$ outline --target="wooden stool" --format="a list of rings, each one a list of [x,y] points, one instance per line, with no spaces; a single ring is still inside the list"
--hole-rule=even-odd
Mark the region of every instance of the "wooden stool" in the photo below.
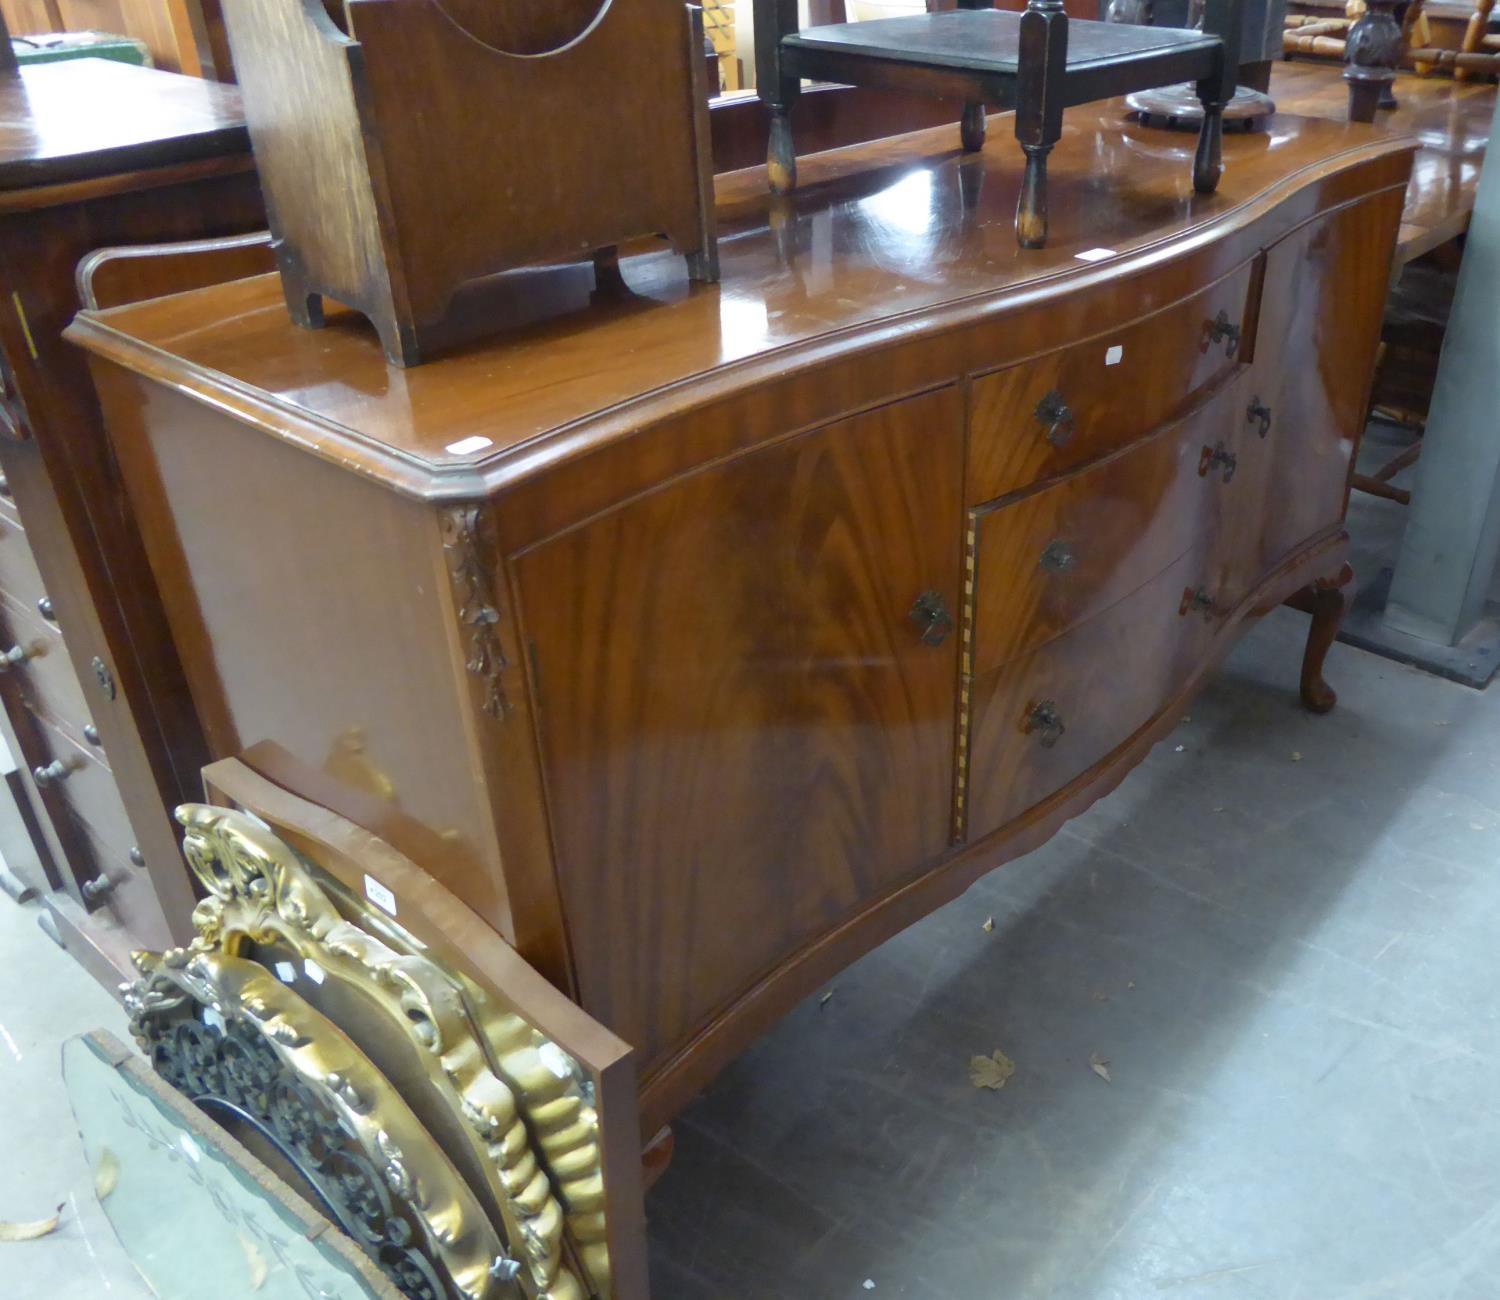
[[[1016,108],[1016,135],[1027,159],[1016,219],[1017,241],[1026,248],[1042,248],[1047,236],[1046,159],[1060,136],[1064,108],[1185,81],[1195,81],[1205,111],[1192,173],[1198,192],[1213,192],[1221,174],[1222,113],[1236,86],[1240,21],[1238,0],[1206,0],[1204,31],[1068,20],[1061,0],[1029,0],[1024,15],[994,10],[983,0],[960,0],[956,10],[798,30],[798,0],[756,0],[757,89],[772,113],[768,165],[772,189],[781,194],[796,188],[796,162],[788,114],[804,79],[922,92],[964,101],[961,134],[964,149],[977,152],[985,142],[986,108]]]

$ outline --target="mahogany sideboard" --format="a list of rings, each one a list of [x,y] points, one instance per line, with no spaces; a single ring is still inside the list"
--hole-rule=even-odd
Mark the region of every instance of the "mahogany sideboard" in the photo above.
[[[391,368],[363,320],[335,312],[317,333],[290,324],[274,277],[253,278],[77,318],[68,337],[89,351],[108,426],[211,752],[381,838],[477,914],[533,968],[636,1054],[642,1134],[653,1135],[736,1051],[853,958],[1044,838],[1116,784],[1164,732],[1253,617],[1289,599],[1314,613],[1302,684],[1310,708],[1334,703],[1320,673],[1347,577],[1344,511],[1414,141],[1346,123],[1285,117],[1225,142],[1225,178],[1214,196],[1194,195],[1185,162],[1194,138],[1132,125],[1115,102],[1073,114],[1053,160],[1053,238],[1045,251],[1017,250],[1009,228],[1021,172],[1005,149],[960,157],[946,128],[808,158],[795,195],[771,199],[759,170],[718,179],[723,283],[690,287],[675,258],[644,252],[621,259],[625,289],[592,298],[563,271],[526,281],[558,310],[411,370]]]
[[[89,58],[0,73],[0,636],[0,692],[8,741],[26,772],[27,794],[38,814],[47,881],[38,881],[65,946],[111,986],[128,967],[128,949],[183,937],[194,897],[169,810],[196,789],[205,749],[141,544],[107,443],[84,359],[61,336],[79,305],[73,271],[81,258],[104,245],[143,245],[247,232],[265,223],[236,89],[162,72]]]

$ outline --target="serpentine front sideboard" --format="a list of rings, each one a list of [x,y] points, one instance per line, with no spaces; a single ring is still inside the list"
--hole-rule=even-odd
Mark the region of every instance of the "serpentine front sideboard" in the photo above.
[[[1302,692],[1314,710],[1334,703],[1319,674],[1348,578],[1343,515],[1414,142],[1355,125],[1288,118],[1229,141],[1219,192],[1195,196],[1184,163],[1193,137],[1135,127],[1113,103],[1073,115],[1052,163],[1054,234],[1046,251],[1017,250],[1010,229],[1021,171],[1004,149],[961,158],[938,130],[806,159],[797,194],[773,200],[754,171],[719,179],[723,283],[693,286],[665,252],[623,257],[625,287],[591,294],[587,269],[526,278],[528,320],[416,369],[389,367],[369,326],[348,312],[310,333],[289,322],[273,276],[79,316],[69,335],[90,352],[110,431],[212,752],[380,837],[468,906],[556,988],[635,1050],[642,1132],[653,1135],[745,1043],[853,958],[1044,838],[1113,786],[1162,734],[1252,617],[1288,599],[1313,613]]]

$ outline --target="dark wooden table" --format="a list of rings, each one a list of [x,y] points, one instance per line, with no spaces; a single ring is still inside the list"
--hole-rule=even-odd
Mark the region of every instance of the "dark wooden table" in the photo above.
[[[81,258],[100,247],[236,234],[263,225],[263,210],[235,88],[90,58],[0,74],[0,363],[5,379],[0,418],[0,635],[17,656],[0,678],[5,728],[41,824],[46,880],[38,880],[65,945],[111,986],[128,966],[128,950],[185,938],[193,898],[169,809],[200,789],[201,736],[131,512],[120,488],[83,357],[60,337],[78,307],[73,271]]]

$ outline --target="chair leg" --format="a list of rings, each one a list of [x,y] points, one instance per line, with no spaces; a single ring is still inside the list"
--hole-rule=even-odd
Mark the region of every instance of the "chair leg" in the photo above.
[[[1198,137],[1193,166],[1193,183],[1196,191],[1203,194],[1214,193],[1222,174],[1223,103],[1204,98],[1200,92],[1200,98],[1205,110]]]
[[[966,152],[978,152],[984,147],[987,130],[985,104],[972,102],[965,104],[960,122],[962,146]]]
[[[788,108],[784,105],[772,104],[767,162],[769,180],[771,188],[776,194],[785,195],[795,190],[797,185],[797,164]]]
[[[1029,250],[1044,247],[1048,236],[1047,201],[1047,158],[1062,134],[1062,92],[1068,45],[1068,20],[1061,0],[1029,0],[1020,20],[1015,134],[1027,158],[1014,226],[1018,243]]]
[[[1035,146],[1023,144],[1026,162],[1015,222],[1016,237],[1022,248],[1037,249],[1045,246],[1048,232],[1047,209],[1047,160],[1053,146],[1049,143]]]

